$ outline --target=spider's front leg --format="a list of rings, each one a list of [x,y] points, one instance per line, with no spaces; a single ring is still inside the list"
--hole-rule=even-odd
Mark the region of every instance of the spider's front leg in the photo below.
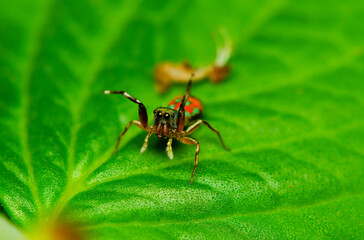
[[[138,104],[139,106],[139,119],[142,126],[142,129],[146,130],[148,126],[148,117],[146,109],[142,102],[139,99],[135,98],[126,92],[124,91],[116,91],[104,90],[103,93],[106,94],[120,94],[122,95],[133,102]]]
[[[138,104],[139,106],[139,121],[135,120],[129,122],[125,128],[120,134],[115,147],[113,154],[115,154],[118,148],[121,139],[126,132],[130,127],[133,124],[144,130],[148,131],[148,118],[146,109],[142,102],[139,99],[135,98],[126,92],[124,91],[116,91],[104,90],[103,93],[106,94],[120,94],[122,95],[133,102]],[[146,141],[143,146],[142,151],[146,149],[147,143],[146,143],[151,133],[149,132],[147,136]],[[145,149],[143,150],[144,146],[145,144]]]

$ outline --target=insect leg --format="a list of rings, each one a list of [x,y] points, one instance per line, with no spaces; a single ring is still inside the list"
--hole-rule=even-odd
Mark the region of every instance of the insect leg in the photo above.
[[[178,109],[178,114],[176,124],[177,122],[177,132],[182,132],[183,128],[184,128],[185,114],[185,110],[184,108],[188,98],[190,95],[190,91],[192,83],[192,77],[194,76],[192,73],[191,78],[190,80],[189,80],[186,92],[182,100]]]
[[[203,120],[199,119],[201,120],[198,120],[186,130],[186,135],[188,135],[192,133],[202,124],[206,125],[209,129],[210,129],[218,136],[220,141],[222,145],[226,150],[230,151],[229,147],[226,146],[218,130],[212,127],[207,121]]]
[[[140,154],[141,154],[147,149],[148,145],[148,142],[150,135],[151,137],[152,131],[149,131],[146,137],[145,138],[144,143],[141,149]]]
[[[169,158],[172,159],[173,159],[172,143],[173,138],[171,137],[170,137],[167,143],[167,147],[166,150]]]
[[[134,121],[129,122],[126,126],[124,130],[121,132],[119,136],[115,147],[113,153],[114,154],[116,153],[121,139],[126,132],[130,127],[133,124],[137,126],[142,129],[144,129],[144,128],[140,122],[136,120],[132,120]]]
[[[197,140],[190,137],[183,137],[181,138],[177,138],[180,142],[191,145],[195,145],[196,147],[195,157],[194,166],[191,176],[190,183],[191,185],[193,182],[193,178],[195,174],[196,169],[198,164],[199,159],[200,145],[198,141]]]
[[[142,102],[139,99],[135,98],[126,92],[124,91],[116,91],[104,90],[103,93],[106,94],[120,94],[122,95],[133,102],[138,104],[139,106],[139,118],[141,125],[143,129],[147,129],[148,125],[148,117],[146,109]]]

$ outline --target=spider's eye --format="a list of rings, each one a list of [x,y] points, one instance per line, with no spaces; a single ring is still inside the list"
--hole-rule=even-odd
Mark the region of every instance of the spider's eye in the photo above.
[[[158,112],[157,115],[158,118],[161,118],[163,114],[161,113],[163,112]]]
[[[153,112],[155,115],[156,111],[156,110],[154,110]]]
[[[165,113],[164,116],[165,119],[169,119],[170,115],[167,113]]]
[[[172,112],[171,117],[174,118],[175,116],[174,112],[173,114]]]

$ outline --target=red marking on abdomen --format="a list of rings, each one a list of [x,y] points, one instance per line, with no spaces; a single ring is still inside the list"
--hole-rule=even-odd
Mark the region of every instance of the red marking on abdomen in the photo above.
[[[194,97],[190,96],[187,101],[191,104],[187,105],[185,105],[185,111],[191,114],[192,115],[196,107],[199,111],[199,113],[201,113],[203,109],[203,107],[201,101]],[[168,105],[171,109],[173,105],[173,108],[174,110],[178,110],[179,107],[183,98],[183,95],[175,97]],[[179,100],[181,101],[178,101]]]

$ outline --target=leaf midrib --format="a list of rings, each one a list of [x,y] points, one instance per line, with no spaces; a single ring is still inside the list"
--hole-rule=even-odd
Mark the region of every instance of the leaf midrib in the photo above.
[[[34,32],[34,36],[33,41],[30,42],[28,51],[30,52],[28,56],[25,61],[26,63],[24,69],[23,77],[21,87],[20,86],[21,98],[19,116],[19,126],[20,134],[19,134],[23,151],[23,158],[28,171],[29,177],[29,183],[32,194],[34,198],[36,211],[38,211],[39,216],[43,216],[43,208],[39,196],[39,191],[38,186],[36,183],[34,171],[32,164],[32,158],[30,152],[28,129],[29,121],[30,100],[30,96],[29,89],[32,76],[35,70],[36,60],[40,53],[41,47],[41,40],[44,34],[47,29],[46,26],[48,22],[52,15],[51,13],[54,6],[55,0],[50,0],[44,8],[43,14],[39,17],[39,22]]]
[[[75,108],[72,109],[73,123],[71,130],[71,138],[70,145],[68,149],[68,161],[69,165],[67,174],[68,178],[67,185],[61,197],[58,201],[54,210],[54,222],[70,198],[69,195],[79,184],[83,180],[83,176],[78,178],[74,178],[75,164],[74,164],[76,149],[77,136],[79,131],[82,126],[80,123],[81,116],[82,111],[88,100],[91,94],[91,85],[97,80],[98,74],[102,69],[104,60],[111,49],[114,46],[121,34],[126,28],[129,22],[132,20],[133,14],[137,9],[141,1],[137,1],[132,1],[126,2],[124,7],[122,12],[117,12],[113,22],[113,26],[110,28],[109,35],[105,38],[103,47],[96,52],[90,66],[91,71],[89,73],[82,81],[82,90],[77,104],[74,104]],[[96,164],[99,160],[95,160]]]

